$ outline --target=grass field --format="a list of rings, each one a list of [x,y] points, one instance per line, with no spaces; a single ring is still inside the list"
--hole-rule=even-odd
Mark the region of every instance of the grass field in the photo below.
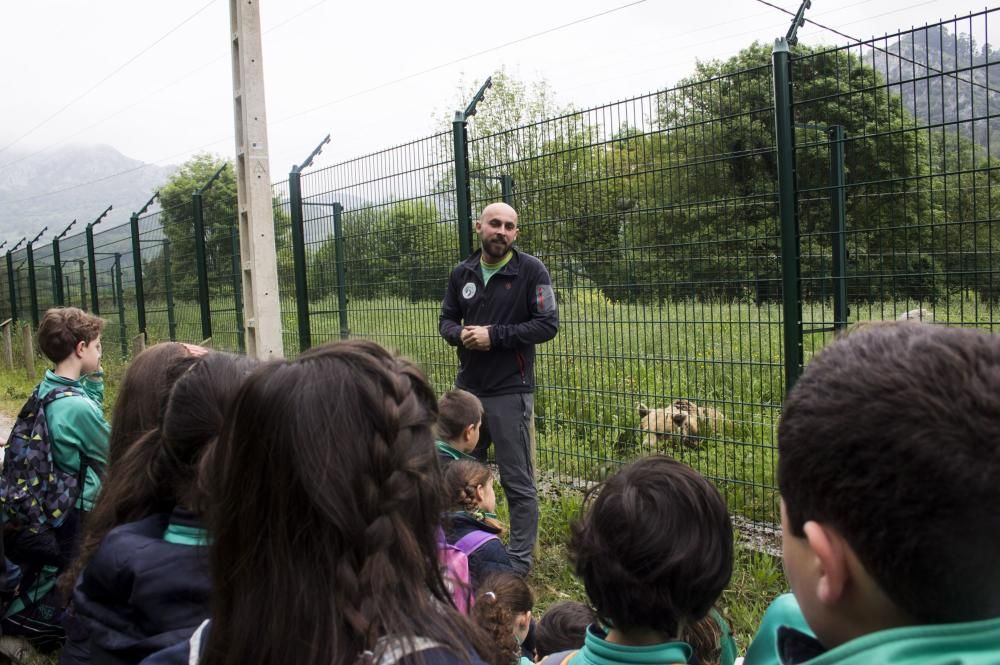
[[[570,522],[579,511],[581,489],[647,450],[639,446],[638,405],[662,406],[681,396],[720,410],[727,419],[719,431],[708,432],[695,450],[666,439],[656,449],[679,458],[713,479],[723,492],[734,514],[758,522],[777,522],[775,481],[776,447],[775,429],[784,392],[781,307],[777,304],[678,302],[655,306],[613,304],[585,290],[562,299],[560,334],[538,350],[536,404],[538,457],[541,479],[555,491],[543,499],[538,561],[531,580],[540,612],[557,600],[583,597],[583,589],[568,567],[565,544]],[[438,303],[385,299],[349,302],[347,320],[349,336],[375,339],[416,359],[440,391],[451,386],[458,360],[437,334]],[[719,604],[744,649],[770,599],[787,588],[778,558],[738,546],[735,576]],[[992,328],[997,319],[992,306],[961,294],[932,308],[936,323]],[[124,366],[117,317],[110,317],[105,340],[109,410]],[[312,344],[340,338],[341,323],[333,301],[311,303]],[[236,351],[239,345],[235,313],[224,301],[213,302],[213,347]],[[19,407],[37,380],[29,380],[22,370],[3,370],[0,409],[11,415]],[[912,301],[853,305],[850,321],[889,319],[921,305]],[[200,341],[199,308],[195,303],[178,303],[174,310],[177,340]],[[832,328],[833,312],[829,302],[804,307],[803,329]],[[147,307],[150,343],[170,338],[165,308],[152,303]],[[294,303],[287,301],[282,323],[287,356],[299,351]],[[833,338],[831,330],[803,336],[805,362]],[[133,311],[126,318],[126,333],[136,330]]]
[[[775,430],[784,393],[782,309],[778,303],[677,301],[656,305],[611,303],[590,287],[560,293],[560,332],[554,340],[539,346],[536,367],[536,434],[539,466],[546,480],[579,488],[606,475],[622,463],[650,451],[640,445],[638,405],[667,406],[673,399],[686,398],[724,413],[725,423],[716,431],[703,431],[700,445],[692,449],[668,438],[658,442],[656,450],[685,461],[716,482],[733,512],[754,522],[777,523]],[[438,390],[450,388],[458,365],[454,351],[437,335],[439,302],[390,298],[348,301],[346,323],[349,336],[371,338],[411,356],[422,366]],[[977,301],[971,292],[950,295],[947,306],[904,302],[852,303],[850,321],[896,318],[898,314],[921,306],[933,310],[935,322],[990,327],[999,319],[991,304]],[[821,302],[804,305],[802,328],[824,330],[802,337],[805,361],[832,339],[833,303]],[[233,301],[220,297],[211,302],[214,348],[236,351],[241,347]],[[341,338],[341,322],[335,298],[310,303],[312,344]],[[128,340],[136,332],[135,309],[126,309],[122,318],[111,308],[104,345],[109,367],[122,362],[122,330]],[[194,302],[177,302],[173,309],[174,335],[182,341],[201,341],[200,307]],[[166,304],[146,303],[149,342],[170,339]],[[282,318],[286,356],[299,349],[294,299],[284,299]]]

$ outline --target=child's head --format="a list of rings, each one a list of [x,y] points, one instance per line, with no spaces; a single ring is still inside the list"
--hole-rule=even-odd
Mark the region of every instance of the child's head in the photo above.
[[[588,494],[583,517],[571,527],[570,556],[601,622],[621,632],[625,638],[632,633],[656,633],[664,642],[676,638],[682,628],[705,617],[729,582],[733,565],[733,531],[725,503],[713,485],[690,467],[665,456],[650,456],[630,464]]]
[[[128,447],[144,434],[159,427],[169,393],[175,382],[196,359],[184,343],[166,342],[151,346],[139,354],[130,362],[118,389],[112,416],[108,458],[109,468],[114,465]]]
[[[460,389],[449,390],[438,400],[438,417],[435,427],[435,431],[437,436],[462,452],[471,453],[478,444],[483,413],[483,408],[479,399],[470,392]]]
[[[811,627],[826,646],[832,647],[869,632],[897,625],[964,622],[1000,616],[1000,420],[1000,338],[984,332],[911,323],[860,330],[835,342],[814,357],[786,399],[779,427],[779,481],[782,497],[785,566],[791,586]]]
[[[39,326],[37,337],[39,348],[47,358],[57,365],[72,358],[79,362],[81,374],[97,371],[100,366],[101,350],[100,337],[105,324],[104,320],[75,307],[62,307],[47,310]]]
[[[209,353],[195,362],[174,384],[165,408],[161,430],[162,443],[149,474],[160,487],[160,495],[198,514],[204,511],[212,482],[199,472],[203,458],[209,455],[225,423],[225,417],[241,385],[247,376],[259,363],[250,358],[222,353]]]
[[[60,584],[64,592],[70,592],[78,574],[93,556],[105,535],[115,527],[180,505],[200,513],[204,504],[199,475],[199,461],[221,431],[224,416],[244,377],[257,361],[214,352],[200,358],[191,355],[181,344],[158,344],[138,355],[128,369],[121,385],[112,427],[112,439],[116,436],[115,427],[136,428],[132,440],[118,433],[120,449],[110,458],[106,478],[94,507],[86,520],[77,559]],[[119,416],[118,409],[129,413]],[[140,425],[146,430],[138,435]]]
[[[450,507],[457,508],[470,512],[482,511],[490,513],[496,513],[496,497],[493,480],[493,475],[490,469],[482,463],[470,460],[457,460],[448,465],[445,471],[444,481]]]
[[[455,610],[439,570],[437,531],[442,508],[441,481],[432,428],[436,418],[436,399],[430,384],[415,365],[366,340],[352,340],[312,348],[290,361],[278,361],[262,366],[247,379],[228,415],[224,431],[208,463],[206,477],[212,478],[209,515],[213,626],[202,661],[205,665],[252,662],[287,662],[353,665],[363,652],[384,649],[377,641],[382,636],[422,636],[440,643],[462,657],[489,644],[472,623]]]
[[[593,609],[584,603],[576,601],[562,601],[549,607],[537,622],[535,632],[536,659],[540,659],[553,653],[580,648],[584,645],[585,634],[588,626],[598,621]]]
[[[496,573],[486,578],[479,586],[472,611],[472,615],[477,624],[490,634],[499,652],[507,657],[506,662],[515,664],[520,656],[520,646],[529,632],[534,598],[531,590],[523,578],[513,573]]]

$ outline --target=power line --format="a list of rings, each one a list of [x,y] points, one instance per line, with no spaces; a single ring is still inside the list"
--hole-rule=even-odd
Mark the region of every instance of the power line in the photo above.
[[[142,104],[145,100],[166,90],[227,57],[228,53],[217,56],[211,60],[203,62],[191,70],[170,82],[143,96],[132,103],[119,109],[97,121],[73,133],[32,152],[0,165],[0,171],[63,144],[68,140],[80,135],[91,129],[100,125]],[[284,26],[325,3],[330,0],[320,0],[313,4],[275,25],[265,30],[263,34],[268,34]],[[23,136],[14,142],[20,141]]]
[[[29,130],[4,146],[0,150],[0,154],[30,135],[64,112],[74,104],[85,97],[136,60],[211,6],[217,0],[210,0],[206,4],[153,42],[141,50],[118,67],[82,93],[68,102],[54,113],[44,119]]]
[[[279,124],[300,116],[344,101],[359,96],[394,85],[442,68],[494,51],[570,27],[632,7],[643,4],[649,0],[637,0],[563,24],[521,37],[420,71],[382,84],[353,93],[347,96],[269,123],[269,127]],[[6,204],[19,203],[38,199],[62,193],[138,171],[149,166],[175,158],[224,141],[232,136],[218,139],[189,150],[179,152],[143,165],[86,182],[14,200],[0,202]]]
[[[880,52],[916,66],[922,67],[927,71],[951,78],[957,81],[962,82],[981,88],[990,92],[1000,94],[1000,91],[974,80],[974,75],[970,70],[970,79],[962,78],[957,72],[949,73],[931,66],[928,62],[922,63],[898,53],[893,53],[887,49],[875,46],[873,37],[872,42],[867,44],[873,51]],[[805,21],[839,36],[859,44],[864,44],[864,41],[838,30],[822,24],[806,17]],[[755,0],[758,2],[793,16],[795,13],[765,0]],[[884,16],[903,10],[901,9],[884,13],[878,16]],[[929,0],[920,4],[930,4],[938,0]],[[935,26],[925,26],[924,31]],[[906,8],[907,9],[921,5],[914,5]],[[901,85],[901,82],[888,85]],[[902,36],[902,31],[895,36]],[[916,68],[913,75],[916,76]]]
[[[401,83],[467,60],[542,36],[598,18],[612,14],[647,2],[647,0],[637,0],[601,12],[550,28],[460,57],[419,71],[348,95],[277,120],[272,125],[280,124],[287,121],[348,100]]]

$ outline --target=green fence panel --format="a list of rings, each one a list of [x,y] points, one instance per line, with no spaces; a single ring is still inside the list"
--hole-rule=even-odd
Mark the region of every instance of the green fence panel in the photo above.
[[[514,180],[513,203],[520,216],[519,248],[540,258],[550,271],[560,307],[561,329],[556,339],[538,347],[536,409],[538,466],[558,482],[583,486],[642,454],[662,451],[690,464],[717,482],[734,510],[753,520],[776,520],[774,428],[782,395],[780,283],[775,183],[768,170],[774,159],[770,66],[756,68],[484,136],[472,131],[470,155],[474,218],[488,202],[502,200],[504,179]],[[703,422],[696,436],[651,435],[644,426],[639,406],[667,410],[678,399],[722,413],[723,422]]]
[[[458,244],[454,210],[453,148],[449,131],[303,174],[301,178],[312,344],[351,336],[366,337],[403,352],[419,361],[439,390],[452,386],[457,360],[453,350],[437,335],[437,317],[448,274],[456,261]],[[290,267],[282,286],[287,302],[295,291],[285,291],[285,284],[294,285]],[[339,270],[344,280],[338,280],[337,226],[341,229]]]
[[[994,329],[998,322],[1000,235],[997,206],[1000,146],[1000,67],[997,55],[984,46],[991,21],[996,28],[999,14],[991,10],[917,29],[904,31],[840,48],[806,50],[796,53],[792,65],[796,119],[815,127],[798,130],[797,162],[799,167],[803,289],[808,295],[803,327],[820,331],[808,342],[813,351],[829,341],[832,326],[830,208],[833,202],[827,139],[819,130],[828,125],[844,126],[844,192],[846,219],[846,290],[851,322],[909,317],[943,323]]]

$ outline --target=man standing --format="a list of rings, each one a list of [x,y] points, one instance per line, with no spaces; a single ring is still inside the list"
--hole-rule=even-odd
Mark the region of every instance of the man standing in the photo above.
[[[531,569],[533,548],[537,535],[538,511],[530,437],[533,406],[535,345],[552,339],[558,331],[558,315],[550,277],[544,265],[536,258],[513,248],[518,232],[518,213],[506,203],[492,203],[485,208],[474,226],[483,246],[452,271],[440,314],[439,329],[441,336],[458,350],[459,368],[455,385],[480,397],[484,410],[479,444],[473,454],[484,460],[489,446],[495,442],[495,456],[510,511],[511,533],[508,550],[514,569],[526,575]]]

